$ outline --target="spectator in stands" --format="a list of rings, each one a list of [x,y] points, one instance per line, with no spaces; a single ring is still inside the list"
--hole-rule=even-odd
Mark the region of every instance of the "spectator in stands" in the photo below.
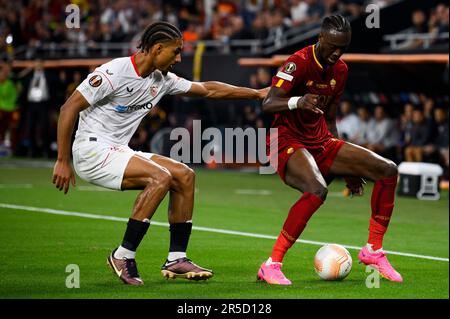
[[[8,63],[0,62],[0,144],[15,151],[18,120],[19,114],[17,110],[17,100],[18,94],[16,86],[10,78],[11,67]]]
[[[445,32],[449,32],[449,26],[448,28],[449,20],[448,22],[449,17],[448,14],[449,8],[446,4],[441,3],[431,10],[429,20],[428,19],[429,32],[433,37],[432,44],[448,43],[448,38],[444,39],[439,39],[439,35]]]
[[[435,16],[435,20],[431,27],[430,31],[434,31],[439,34],[445,32],[449,32],[449,9],[448,5],[442,3],[438,5],[437,5],[434,11],[433,16]]]
[[[324,16],[327,16],[337,12],[340,11],[340,1],[338,0],[324,0],[323,2],[324,10],[325,8]]]
[[[78,86],[82,81],[82,76],[80,71],[75,71],[73,74],[73,78],[72,80],[67,86],[65,90],[65,100],[69,98]]]
[[[387,116],[383,106],[379,105],[374,108],[374,121],[372,121],[370,127],[368,131],[367,139],[368,141],[367,148],[375,152],[396,162],[397,161],[396,154],[396,147],[398,139],[398,135],[397,128],[394,121]]]
[[[162,13],[162,17],[158,19],[155,17],[153,17],[153,20],[157,21],[158,20],[163,20],[175,25],[179,25],[178,18],[178,13],[176,9],[169,3],[164,3],[163,6]],[[144,28],[146,24],[142,24],[142,28]],[[196,24],[198,23],[193,23]]]
[[[350,142],[360,145],[367,148],[368,140],[368,132],[370,128],[373,124],[371,123],[374,121],[371,116],[371,115],[366,107],[362,105],[357,108],[358,122],[359,120],[358,128],[353,138]]]
[[[250,84],[252,88],[260,89],[265,87],[270,86],[272,77],[271,78],[271,74],[267,68],[263,67],[258,67],[255,73],[250,76]]]
[[[244,116],[243,120],[242,125],[243,128],[252,127],[256,127],[256,122],[258,117],[252,105],[245,105],[244,108]]]
[[[266,24],[268,29],[268,37],[270,37],[274,39],[275,43],[276,46],[281,44],[281,39],[285,30],[287,29],[287,25],[285,23],[285,18],[282,11],[278,9],[277,9],[272,12],[266,12],[265,17]]]
[[[49,155],[47,149],[49,145],[48,140],[48,111],[50,96],[50,83],[43,67],[43,62],[40,60],[36,60],[31,75],[24,81],[29,84],[25,86],[26,90],[25,91],[27,103],[26,116],[26,140],[25,142],[28,147],[28,156],[34,157],[45,156]],[[31,72],[30,68],[23,71],[25,72]]]
[[[410,103],[408,103],[404,105],[403,113],[400,116],[400,144],[401,152],[399,153],[403,154],[404,152],[404,148],[409,145],[409,144],[411,140],[413,124],[413,116],[414,106]]]
[[[344,10],[345,13],[350,15],[354,17],[357,17],[361,15],[363,11],[363,7],[365,2],[365,0],[341,0]]]
[[[259,12],[256,16],[252,23],[251,32],[253,36],[254,39],[265,40],[268,36],[268,30],[265,23],[264,14],[263,12]]]
[[[245,24],[243,18],[239,15],[235,15],[230,18],[231,34],[230,39],[253,39],[253,35],[251,31],[247,28],[246,29]]]
[[[408,142],[404,152],[405,152],[404,156],[406,161],[411,162],[423,162],[424,150],[430,141],[430,129],[425,119],[424,114],[422,110],[417,107],[413,112],[413,125],[411,129],[411,136],[409,142]]]
[[[430,127],[433,125],[434,121],[434,112],[435,102],[433,98],[428,98],[430,97],[426,98],[423,104],[423,111],[425,119]]]
[[[305,22],[309,24],[319,22],[323,17],[325,12],[325,8],[320,0],[305,0],[308,5],[307,16],[307,18]]]
[[[357,115],[353,111],[351,102],[347,100],[343,100],[340,104],[339,110],[339,114],[337,122],[337,127],[339,134],[341,138],[347,141],[352,141],[354,140],[359,129],[360,122]]]
[[[413,11],[411,18],[412,22],[412,26],[407,29],[402,32],[408,34],[419,34],[428,33],[428,27],[426,21],[426,15],[422,10],[418,9]],[[398,45],[398,49],[412,49],[423,48],[424,44],[424,40],[416,38],[409,38],[403,42]]]
[[[301,25],[305,23],[308,17],[308,8],[309,6],[305,0],[292,0],[290,12],[293,26],[297,26]]]
[[[194,52],[195,46],[192,44],[200,39],[200,34],[199,34],[197,26],[193,23],[189,23],[187,27],[187,29],[182,32],[184,42],[183,49],[184,52]]]
[[[272,79],[270,71],[266,68],[262,67],[258,67],[255,73],[250,76],[250,86],[256,89],[260,89],[271,86],[271,81]],[[266,112],[262,112],[261,105],[262,104],[255,101],[251,101],[252,104],[258,117],[257,125],[260,125],[257,127],[270,127],[271,123],[273,120],[273,115]]]

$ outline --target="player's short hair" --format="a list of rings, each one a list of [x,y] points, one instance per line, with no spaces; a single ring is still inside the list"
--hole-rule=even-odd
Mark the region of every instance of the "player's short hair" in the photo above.
[[[148,26],[144,31],[141,37],[140,42],[137,48],[146,51],[150,49],[153,45],[158,43],[167,42],[176,39],[181,39],[182,35],[179,29],[175,26],[167,22],[162,21],[156,22]]]
[[[351,26],[349,21],[343,16],[339,14],[335,14],[337,15],[333,15],[325,17],[322,23],[321,30],[324,31],[328,31],[333,30],[344,33],[349,32],[351,32]]]

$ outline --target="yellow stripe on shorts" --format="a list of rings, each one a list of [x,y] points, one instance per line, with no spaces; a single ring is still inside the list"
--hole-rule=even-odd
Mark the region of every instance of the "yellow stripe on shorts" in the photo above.
[[[281,87],[282,83],[283,85],[284,80],[283,79],[279,79],[276,85],[276,87]]]

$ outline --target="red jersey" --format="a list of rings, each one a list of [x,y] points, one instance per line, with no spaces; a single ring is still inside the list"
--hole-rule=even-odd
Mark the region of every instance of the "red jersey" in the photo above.
[[[277,73],[272,79],[272,87],[280,88],[287,92],[289,96],[302,96],[308,93],[319,95],[319,103],[318,107],[325,113],[328,107],[333,103],[337,103],[342,95],[348,75],[348,69],[346,64],[340,58],[334,65],[323,67],[315,56],[314,49],[314,45],[303,48],[304,49],[298,51],[287,59]],[[307,111],[299,109],[276,113],[271,127],[278,128],[279,136],[288,135],[294,138],[306,146],[316,146],[322,144],[333,136],[328,130],[324,115],[317,114]]]

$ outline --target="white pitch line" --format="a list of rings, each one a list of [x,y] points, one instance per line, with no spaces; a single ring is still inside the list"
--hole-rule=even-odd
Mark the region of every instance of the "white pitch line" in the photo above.
[[[87,213],[66,211],[53,209],[18,205],[4,203],[0,203],[0,208],[7,208],[17,210],[36,212],[59,215],[70,216],[74,216],[93,219],[98,219],[114,221],[127,222],[129,218],[92,214]],[[225,234],[241,236],[277,240],[276,236],[267,235],[252,233],[235,231],[205,227],[193,226],[194,231],[195,230]],[[389,254],[415,258],[449,262],[449,258],[438,257],[422,255],[391,251],[385,251]],[[321,246],[329,243],[327,242],[322,242],[306,240],[297,240],[299,243]],[[160,222],[151,221],[151,224],[157,226],[169,227],[169,224]],[[341,245],[349,249],[358,250],[362,247],[347,245]]]
[[[28,189],[33,188],[33,185],[31,184],[0,184],[0,189],[14,189],[19,188],[19,189],[23,188],[27,188]]]
[[[270,195],[273,193],[271,192],[273,191],[261,189],[263,190],[255,189],[235,189],[235,194],[244,195]]]

